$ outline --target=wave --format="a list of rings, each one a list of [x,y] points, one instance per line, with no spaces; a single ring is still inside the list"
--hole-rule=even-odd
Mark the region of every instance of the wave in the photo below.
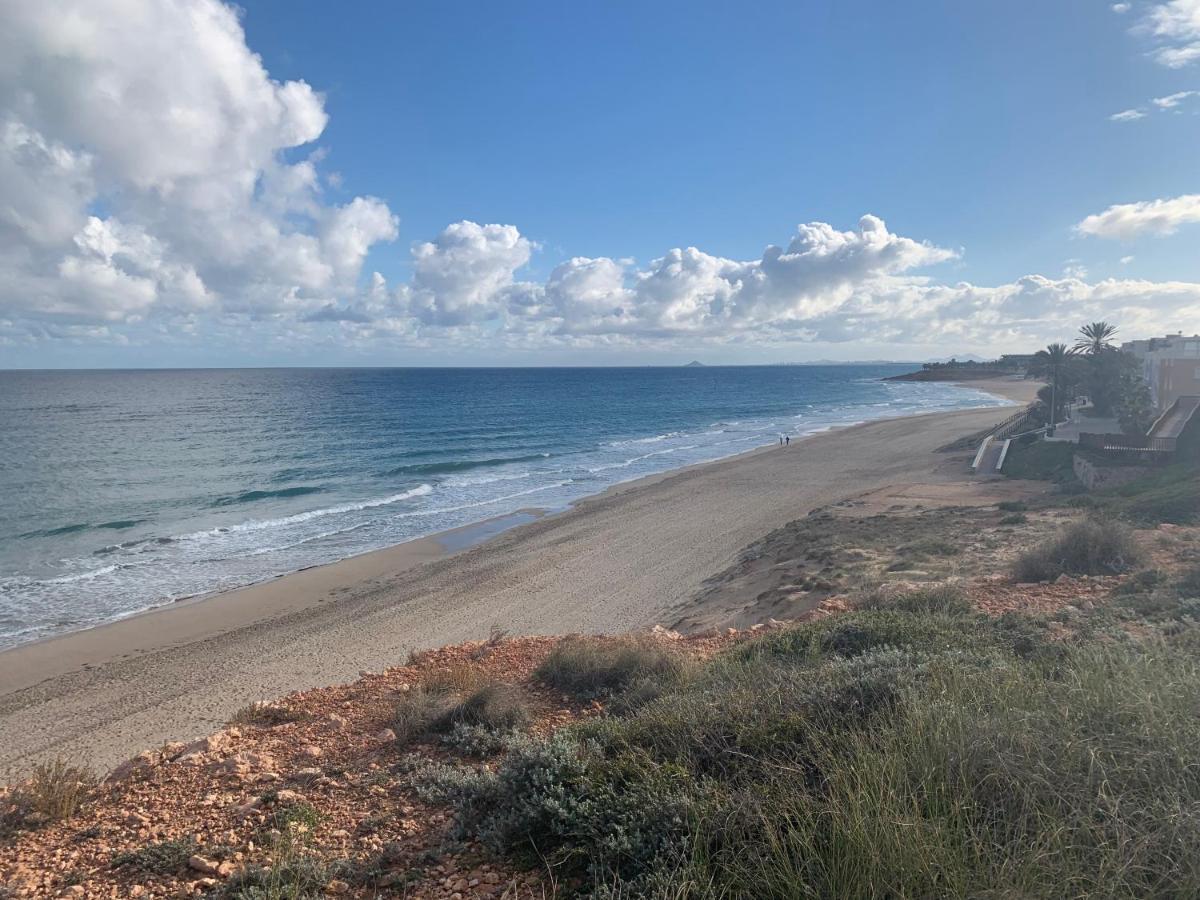
[[[617,468],[625,468],[636,462],[653,457],[670,454],[684,450],[696,449],[701,445],[686,445],[652,452],[628,459],[621,462],[603,465],[586,469],[592,474]]]
[[[212,506],[218,507],[258,501],[266,499],[287,498],[323,492],[326,488],[319,486],[296,486],[272,490],[253,490],[230,496],[219,498],[212,502]]]
[[[541,460],[552,456],[548,451],[540,453],[506,457],[497,457],[479,460],[463,460],[447,462],[412,464],[399,466],[380,474],[380,477],[394,477],[401,476],[451,474],[481,468],[490,468],[504,465]]]
[[[470,503],[461,504],[453,506],[410,511],[399,514],[398,518],[420,517],[477,508],[512,499],[566,486],[574,483],[576,479],[567,479],[561,481],[540,486],[523,491]]]
[[[360,530],[370,526],[371,522],[359,522],[351,526],[318,533],[284,545],[258,548],[242,555],[244,557],[259,556],[288,550],[328,538]],[[211,562],[224,562],[222,558],[207,561]]]
[[[92,580],[101,576],[113,573],[126,566],[112,564],[90,571],[48,579],[41,580],[34,583],[46,585],[54,585],[74,583],[74,582]]]
[[[146,521],[145,519],[130,519],[126,520],[115,520],[94,525],[87,523],[79,523],[48,529],[31,531],[18,536],[22,538],[29,538],[52,537],[73,534],[93,529],[100,530],[121,530],[131,528]]]
[[[680,436],[684,433],[676,430],[662,434],[656,435],[651,437],[620,440],[609,442],[606,446],[613,447],[620,447],[660,442],[671,438]]]
[[[76,533],[87,530],[91,527],[89,523],[77,523],[49,529],[31,531],[20,535],[21,538],[29,538],[50,537],[66,535]]]
[[[95,526],[96,529],[121,530],[133,527],[144,522],[144,519],[132,519],[128,520],[116,520],[109,522],[101,523]]]
[[[423,484],[407,491],[381,498],[354,503],[318,509],[273,519],[255,520],[183,535],[175,536],[176,541],[195,540],[225,534],[259,530],[289,525],[327,516],[348,513],[397,503],[414,497],[428,495],[434,489],[428,484]]]
[[[520,480],[531,477],[532,472],[526,471],[513,473],[505,473],[488,476],[459,476],[447,480],[446,484],[451,487],[471,487],[507,481]]]
[[[93,551],[93,555],[105,555],[123,550],[126,550],[143,545],[160,545],[174,543],[176,539],[172,537],[152,537],[109,545]]]

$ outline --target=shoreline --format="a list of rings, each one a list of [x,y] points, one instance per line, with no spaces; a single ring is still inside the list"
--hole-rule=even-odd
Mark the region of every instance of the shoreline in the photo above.
[[[173,631],[175,638],[159,646],[171,646],[245,626],[292,610],[267,587],[288,579],[356,561],[366,562],[358,576],[375,571],[368,559],[382,553],[390,557],[385,565],[389,571],[400,571],[434,560],[447,558],[492,539],[496,535],[543,517],[561,515],[593,500],[627,489],[646,486],[673,475],[767,451],[776,446],[773,441],[755,447],[610,484],[596,493],[585,495],[560,508],[525,507],[323,563],[316,563],[231,588],[201,592],[137,609],[113,619],[55,633],[5,647],[0,647],[0,695],[37,683],[10,679],[4,663],[5,655],[27,649],[36,664],[50,659],[58,642],[98,632],[107,634],[110,629],[119,629],[123,624],[208,603],[213,613],[222,613],[221,628],[196,629],[193,616],[181,616]],[[929,415],[942,415],[991,407],[972,407],[936,413],[913,413],[830,426],[794,438],[796,446],[834,431],[844,431],[870,424]],[[83,658],[77,665],[84,667],[115,655],[111,646],[97,655],[91,641],[81,640],[75,650]],[[954,384],[1011,400],[1002,393],[983,390],[976,381]],[[124,653],[148,652],[131,646]],[[32,652],[41,645],[52,645],[43,652]]]
[[[0,772],[67,746],[84,745],[96,764],[109,765],[154,742],[202,731],[251,700],[352,679],[358,671],[396,663],[408,651],[482,636],[492,624],[519,633],[628,630],[654,623],[686,600],[705,577],[723,569],[751,540],[819,505],[944,463],[923,454],[945,435],[958,436],[1002,420],[1012,407],[999,406],[880,419],[810,435],[779,452],[771,445],[618,483],[550,515],[533,509],[508,514],[239,588],[155,608],[104,624],[0,651]],[[1030,399],[1036,387],[1032,382],[1006,381],[968,384],[1015,401]],[[781,491],[771,485],[783,475],[789,481]],[[866,471],[856,470],[854,457],[862,457]],[[517,515],[527,519],[496,527]]]

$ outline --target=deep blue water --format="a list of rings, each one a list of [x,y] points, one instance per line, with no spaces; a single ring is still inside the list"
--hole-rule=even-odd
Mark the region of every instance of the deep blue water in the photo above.
[[[0,372],[0,647],[104,621],[182,597],[242,585],[525,507],[559,508],[617,482],[750,449],[786,433],[797,436],[878,417],[1003,403],[990,395],[939,384],[886,383],[879,377],[906,370],[888,366],[778,367],[687,368],[94,371],[90,372]]]

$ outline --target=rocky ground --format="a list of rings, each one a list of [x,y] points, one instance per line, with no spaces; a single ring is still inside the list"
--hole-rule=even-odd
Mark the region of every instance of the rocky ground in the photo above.
[[[227,727],[206,737],[147,750],[97,782],[79,784],[79,809],[59,822],[29,803],[29,786],[0,788],[0,897],[293,897],[266,884],[266,870],[300,872],[317,896],[440,898],[556,897],[562,890],[538,865],[518,869],[476,845],[455,841],[446,811],[420,802],[406,777],[415,761],[461,757],[464,752],[433,736],[406,743],[396,738],[396,709],[406,695],[436,682],[461,685],[506,684],[517,690],[532,713],[528,728],[542,734],[603,711],[601,703],[577,703],[539,683],[533,672],[560,638],[534,637],[508,639],[498,633],[492,639],[426,652],[384,672],[365,672],[353,684],[308,691],[247,708]],[[1050,584],[1014,584],[1004,573],[1014,553],[1051,536],[1078,514],[1062,508],[1023,513],[995,508],[901,509],[859,516],[848,506],[797,521],[750,547],[736,567],[709,586],[709,590],[740,591],[748,598],[739,625],[686,636],[658,627],[651,636],[677,652],[703,658],[769,628],[787,627],[786,614],[803,598],[806,610],[796,619],[827,616],[852,607],[858,589],[902,591],[919,584],[956,582],[979,608],[995,616],[1012,610],[1043,614],[1112,602],[1132,576],[1060,579]],[[1200,529],[1163,526],[1138,534],[1155,567],[1168,571],[1194,556]]]

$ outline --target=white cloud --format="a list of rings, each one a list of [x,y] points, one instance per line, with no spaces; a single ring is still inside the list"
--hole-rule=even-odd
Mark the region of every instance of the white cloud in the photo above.
[[[1131,9],[1131,4],[1128,2],[1120,2],[1111,4],[1112,11],[1118,14],[1123,14],[1127,12]]]
[[[1121,265],[1128,265],[1134,261],[1135,257],[1132,255],[1122,256],[1119,261]]]
[[[674,249],[640,267],[625,259],[575,257],[556,266],[544,283],[519,279],[533,246],[515,227],[459,222],[430,242],[414,246],[414,280],[391,290],[378,275],[370,290],[350,303],[324,309],[311,319],[338,328],[347,344],[397,343],[412,347],[543,349],[558,347],[603,347],[739,343],[872,341],[877,343],[926,344],[949,341],[983,351],[1040,344],[1074,330],[1079,320],[1116,317],[1134,330],[1163,330],[1200,312],[1200,284],[1110,280],[1090,284],[1079,260],[1068,260],[1061,279],[1034,275],[994,287],[936,282],[916,270],[952,259],[954,252],[895,234],[876,216],[864,216],[855,230],[841,231],[825,223],[802,224],[786,247],[768,247],[757,260],[737,260],[711,254],[694,247]]]
[[[1185,100],[1194,96],[1200,96],[1200,91],[1190,90],[1186,90],[1166,96],[1152,99],[1152,103],[1161,110],[1169,110],[1177,107]]]
[[[529,262],[534,245],[512,225],[480,225],[465,220],[449,226],[433,241],[418,244],[413,248],[414,278],[402,291],[400,307],[424,323],[438,325],[461,325],[494,318],[500,313],[504,293],[513,284],[515,272]]]
[[[359,197],[339,206],[323,202],[317,166],[320,150],[299,159],[293,153],[320,138],[328,119],[322,97],[303,81],[275,82],[248,46],[235,10],[215,0],[57,0],[34,3],[0,0],[0,231],[0,318],[110,323],[221,308],[255,313],[315,307],[353,292],[363,260],[372,245],[396,236],[396,220],[381,200]]]
[[[316,145],[328,121],[323,98],[303,81],[274,81],[248,47],[235,11],[217,0],[0,0],[0,297],[0,344],[49,341],[171,344],[188,340],[303,349],[368,346],[528,348],[686,343],[823,341],[930,342],[949,340],[983,349],[1046,341],[1086,318],[1119,318],[1129,330],[1163,330],[1200,313],[1200,285],[1117,280],[1088,284],[1086,271],[1073,265],[1058,279],[1034,275],[994,287],[936,282],[922,270],[957,258],[957,252],[891,231],[881,219],[868,214],[847,231],[823,222],[802,223],[788,240],[752,259],[733,259],[694,247],[676,247],[645,263],[601,256],[566,258],[542,281],[524,274],[538,246],[513,225],[459,222],[412,248],[412,278],[393,287],[378,272],[358,286],[372,247],[397,235],[397,219],[382,200],[365,196],[332,203],[323,189],[340,190],[340,176],[322,173],[323,149]],[[1105,236],[1168,231],[1197,218],[1197,196],[1112,208],[1079,224],[1080,232]]]
[[[1077,233],[1098,237],[1129,239],[1143,233],[1159,235],[1169,235],[1175,233],[1180,226],[1200,222],[1200,193],[1173,198],[1114,205],[1097,214],[1089,215],[1076,226]]]
[[[1150,36],[1155,42],[1154,57],[1160,64],[1172,68],[1182,68],[1200,59],[1200,0],[1168,0],[1153,5],[1142,20],[1136,30]]]
[[[1121,122],[1134,121],[1145,117],[1146,113],[1139,109],[1129,109],[1113,114],[1109,116],[1110,121]]]

